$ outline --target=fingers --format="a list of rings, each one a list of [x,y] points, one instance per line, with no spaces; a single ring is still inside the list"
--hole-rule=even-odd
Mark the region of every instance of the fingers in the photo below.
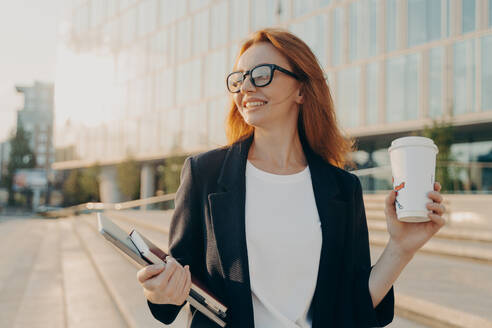
[[[190,291],[192,281],[191,280],[191,273],[188,265],[185,266],[186,274],[186,278],[185,283],[183,287],[182,293],[185,293],[186,295],[186,297],[189,293],[189,289]]]
[[[428,213],[428,217],[440,227],[444,226],[446,222],[444,218],[441,216],[437,214],[432,213]]]
[[[436,181],[434,184],[434,190],[439,192],[440,191],[442,187],[440,183]]]
[[[427,203],[426,205],[427,209],[428,209],[435,212],[437,214],[442,216],[445,212],[446,211],[445,206],[439,203]]]
[[[137,272],[137,278],[140,283],[143,283],[147,280],[159,274],[164,270],[165,266],[162,264],[153,264],[155,265],[150,265],[145,267],[141,269]]]
[[[184,268],[180,267],[180,268],[176,269],[175,273],[174,273],[166,287],[165,293],[178,305],[182,304],[186,298],[182,296],[183,287],[186,282],[187,277],[187,273]]]
[[[430,199],[438,203],[441,203],[443,201],[443,197],[442,196],[439,192],[435,191],[429,191],[427,195]]]
[[[162,278],[157,282],[161,285],[165,285],[164,286],[168,284],[175,271],[181,266],[175,259],[168,257],[166,263],[166,269],[163,273]]]
[[[185,301],[188,296],[190,292],[189,289],[191,286],[191,279],[190,266],[188,265],[186,265],[184,271],[185,269],[185,279],[183,280],[183,284],[179,290],[179,294],[182,295],[182,299],[178,300],[180,301],[178,302],[182,304]]]

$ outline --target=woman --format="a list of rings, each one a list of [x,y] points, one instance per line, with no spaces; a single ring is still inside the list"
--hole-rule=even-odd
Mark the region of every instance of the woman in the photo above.
[[[169,251],[173,258],[166,267],[155,265],[141,269],[137,275],[154,317],[166,324],[173,322],[184,303],[190,288],[190,271],[228,306],[228,327],[374,327],[386,325],[392,321],[394,313],[393,283],[413,256],[444,224],[439,183],[427,196],[433,201],[428,204],[430,223],[402,223],[396,219],[394,190],[386,197],[385,211],[390,240],[376,264],[371,268],[367,226],[360,182],[356,176],[342,169],[351,145],[341,134],[337,126],[331,96],[320,66],[306,44],[289,32],[275,29],[265,29],[255,33],[243,44],[233,73],[227,77],[227,86],[233,97],[227,123],[228,146],[190,157],[185,162],[181,175],[181,183],[175,199],[175,209],[170,229]],[[195,310],[190,327],[217,327],[207,318]]]

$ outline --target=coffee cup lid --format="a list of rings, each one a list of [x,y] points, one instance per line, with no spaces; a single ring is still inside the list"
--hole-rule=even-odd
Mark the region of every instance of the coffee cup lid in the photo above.
[[[439,152],[437,147],[434,143],[432,139],[424,137],[418,136],[407,136],[409,137],[404,137],[398,138],[392,141],[391,145],[388,150],[388,153],[397,148],[412,146],[428,147],[432,148],[437,152],[435,153]]]

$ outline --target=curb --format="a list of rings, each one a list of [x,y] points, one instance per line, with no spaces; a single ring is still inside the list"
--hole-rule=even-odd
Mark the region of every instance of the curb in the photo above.
[[[405,295],[403,294],[395,293],[395,314],[415,322],[420,323],[435,328],[474,328],[478,327],[483,328],[492,328],[492,321],[486,319],[478,316],[453,309],[435,303]]]

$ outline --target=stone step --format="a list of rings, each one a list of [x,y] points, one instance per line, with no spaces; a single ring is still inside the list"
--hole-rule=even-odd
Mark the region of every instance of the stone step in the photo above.
[[[136,273],[139,267],[135,264],[125,255],[114,247],[99,234],[95,215],[85,215],[77,218],[74,224],[76,233],[79,237],[82,245],[90,256],[96,270],[102,281],[129,327],[160,327],[166,326],[154,319],[149,310],[141,287],[136,278]],[[180,313],[171,327],[185,327],[189,310],[187,306]]]
[[[418,252],[403,270],[394,285],[395,295],[395,310],[397,314],[432,327],[492,327],[492,282],[490,278],[492,274],[492,266],[486,263],[473,261],[459,261],[454,258],[441,256],[434,254]],[[371,246],[371,262],[375,264],[383,252],[384,247]]]
[[[118,308],[111,297],[96,269],[94,264],[91,260],[90,256],[82,245],[73,228],[74,218],[70,219],[60,220],[61,240],[61,259],[63,271],[63,285],[65,292],[67,319],[66,317],[67,328],[98,327],[116,328],[128,326]]]
[[[435,238],[431,238],[418,252],[434,254],[443,256],[447,256],[465,260],[472,260],[492,264],[492,244],[470,241],[453,240],[453,241]],[[386,246],[389,239],[389,235],[388,232],[369,230],[370,244],[376,246]]]
[[[43,224],[42,220],[37,220],[17,218],[10,220],[2,220],[0,227],[0,233],[4,236],[1,240],[0,255],[0,293],[0,327],[13,327],[19,323],[19,317],[24,316],[20,310],[29,308],[29,305],[23,303],[26,299],[26,295],[32,294],[32,281],[39,276],[39,258],[44,256],[41,252],[46,250],[46,246],[45,238],[47,238],[46,232],[51,231],[54,226]],[[60,314],[58,307],[54,306],[53,311],[54,314],[51,323],[53,327],[58,327],[61,321],[55,317]],[[62,300],[61,294],[59,299]],[[51,239],[47,241],[51,243]]]
[[[433,238],[447,239],[451,240],[474,241],[486,243],[492,243],[492,231],[487,231],[476,229],[457,228],[445,226],[439,230]],[[378,231],[387,231],[387,225],[386,221],[376,220],[369,220],[369,218],[367,222],[369,230]]]
[[[60,236],[58,222],[54,221],[45,223],[45,229],[43,233],[41,242],[38,245],[36,256],[32,262],[32,267],[28,269],[29,274],[28,278],[24,283],[24,291],[21,295],[22,298],[16,314],[14,322],[9,327],[17,328],[26,327],[44,327],[63,328],[65,324],[65,310],[64,295],[62,285],[62,279],[59,242]]]

